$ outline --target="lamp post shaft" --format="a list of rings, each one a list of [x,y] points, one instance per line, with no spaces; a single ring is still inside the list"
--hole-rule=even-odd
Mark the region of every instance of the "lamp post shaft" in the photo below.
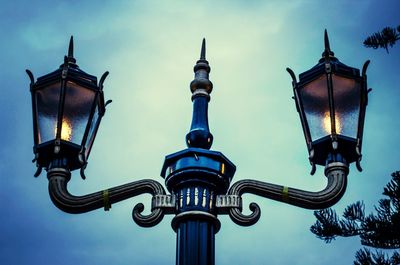
[[[191,127],[189,132],[186,136],[186,142],[191,152],[188,157],[178,157],[178,161],[171,164],[167,163],[170,167],[170,174],[166,179],[167,188],[173,191],[177,199],[177,214],[171,223],[177,234],[176,259],[176,265],[215,265],[215,233],[220,229],[220,222],[218,221],[215,207],[216,195],[225,194],[229,186],[230,178],[222,177],[225,172],[225,164],[221,162],[219,158],[215,160],[216,154],[212,151],[205,151],[211,148],[213,140],[208,124],[208,104],[213,85],[209,78],[210,67],[206,57],[205,39],[203,39],[200,58],[194,67],[195,79],[190,83],[193,105],[193,114]],[[217,172],[214,171],[217,164]],[[178,171],[175,175],[174,170]]]
[[[215,255],[215,234],[220,226],[215,214],[215,197],[214,192],[208,187],[192,185],[182,189],[176,194],[178,202],[178,213],[173,220],[172,224],[177,233],[176,260],[176,265],[214,265]]]
[[[215,231],[214,226],[212,223],[205,221],[193,221],[189,220],[181,223],[178,228],[177,233],[177,244],[176,265],[215,265]]]

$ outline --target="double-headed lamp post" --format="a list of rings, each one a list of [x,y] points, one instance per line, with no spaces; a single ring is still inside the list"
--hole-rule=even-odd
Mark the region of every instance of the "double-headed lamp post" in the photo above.
[[[193,116],[190,130],[186,137],[187,149],[166,156],[161,172],[168,194],[159,182],[151,179],[144,179],[83,196],[71,195],[67,187],[73,170],[80,169],[83,179],[88,157],[107,104],[104,100],[103,85],[107,72],[97,82],[97,78],[82,71],[77,65],[73,55],[73,41],[71,36],[68,53],[59,69],[39,78],[35,82],[32,73],[27,69],[31,82],[30,88],[32,96],[35,159],[38,169],[34,176],[39,175],[43,167],[47,170],[51,200],[61,210],[70,213],[82,213],[102,208],[107,211],[115,203],[145,193],[152,194],[151,211],[147,216],[142,214],[144,206],[140,203],[135,206],[132,213],[133,220],[141,227],[150,227],[159,223],[165,214],[173,214],[172,227],[177,234],[176,255],[176,265],[213,265],[215,258],[215,235],[221,227],[217,215],[226,214],[238,225],[249,226],[257,222],[260,217],[260,207],[255,203],[250,204],[251,214],[242,214],[242,194],[249,193],[307,209],[321,209],[334,205],[345,192],[350,163],[355,162],[360,171],[362,135],[368,93],[366,71],[369,61],[364,64],[361,75],[358,69],[346,66],[338,60],[330,49],[328,37],[325,30],[325,50],[317,65],[300,75],[298,83],[292,70],[287,69],[293,80],[294,98],[304,132],[313,174],[317,165],[325,165],[325,175],[328,179],[326,188],[316,193],[249,179],[242,180],[230,185],[236,166],[220,152],[210,150],[213,140],[208,125],[207,109],[213,85],[209,79],[210,67],[206,57],[205,39],[203,40],[200,58],[194,67],[195,79],[190,83],[193,105]]]

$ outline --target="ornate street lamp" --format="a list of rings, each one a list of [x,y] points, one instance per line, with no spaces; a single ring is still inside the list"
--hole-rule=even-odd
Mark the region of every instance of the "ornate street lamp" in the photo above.
[[[43,167],[47,169],[55,159],[62,161],[69,170],[73,170],[81,168],[81,175],[84,179],[84,169],[102,117],[105,111],[105,105],[103,93],[103,83],[109,72],[105,72],[101,78],[99,84],[97,84],[97,78],[84,72],[79,68],[73,55],[73,39],[71,36],[68,54],[64,59],[64,63],[56,70],[46,75],[41,77],[35,82],[32,74],[28,69],[27,72],[31,80],[32,105],[34,136],[34,151],[38,169],[34,176],[39,175]]]
[[[195,79],[190,83],[193,105],[193,116],[190,132],[185,136],[188,148],[167,156],[161,171],[169,195],[158,181],[149,179],[137,181],[83,196],[75,196],[69,193],[67,186],[72,170],[81,169],[82,176],[98,128],[105,109],[103,91],[103,82],[108,72],[103,75],[98,85],[96,77],[87,74],[79,69],[73,56],[73,45],[71,37],[68,55],[59,69],[34,81],[32,73],[27,69],[31,82],[35,144],[34,149],[38,170],[35,175],[39,175],[42,167],[47,170],[50,197],[57,207],[68,213],[81,213],[103,208],[109,210],[112,204],[144,193],[152,194],[151,212],[147,215],[141,215],[144,207],[140,202],[134,207],[132,215],[134,221],[140,226],[149,227],[158,224],[165,214],[175,214],[171,224],[177,235],[176,265],[214,265],[215,234],[221,228],[217,215],[228,214],[235,223],[246,227],[256,223],[260,217],[260,207],[255,203],[250,204],[251,213],[247,215],[242,213],[242,194],[249,193],[308,209],[321,209],[334,205],[345,192],[350,162],[360,162],[362,135],[367,97],[366,71],[369,61],[364,64],[361,77],[358,69],[349,67],[339,62],[330,50],[328,38],[325,31],[325,50],[319,64],[301,75],[298,83],[292,70],[288,69],[292,77],[297,109],[300,115],[314,173],[316,165],[325,165],[325,174],[328,179],[326,188],[316,193],[254,180],[242,180],[230,185],[236,169],[235,165],[220,152],[210,150],[213,140],[208,125],[208,104],[213,86],[209,79],[210,67],[206,57],[205,39],[203,40],[200,58],[194,67]]]
[[[359,70],[341,63],[330,49],[329,41],[326,29],[325,32],[325,50],[318,64],[311,69],[299,75],[300,81],[296,82],[296,77],[291,69],[287,68],[293,80],[294,96],[302,124],[309,153],[309,158],[313,168],[312,175],[315,171],[315,164],[321,165],[325,165],[328,155],[339,154],[349,163],[356,161],[357,168],[361,171],[360,163],[361,157],[361,149],[363,129],[368,92],[366,78],[366,70],[370,61],[366,61],[363,67],[361,77]]]

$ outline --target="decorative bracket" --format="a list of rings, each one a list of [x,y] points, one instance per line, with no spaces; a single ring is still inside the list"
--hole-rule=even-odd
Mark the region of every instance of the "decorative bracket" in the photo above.
[[[228,213],[233,222],[242,226],[250,226],[256,223],[259,219],[261,214],[260,207],[255,203],[251,203],[249,207],[252,213],[248,215],[242,214],[242,200],[241,196],[245,193],[250,193],[299,207],[313,210],[327,208],[333,205],[342,197],[345,192],[347,184],[348,165],[341,162],[332,162],[327,165],[325,169],[325,174],[328,180],[326,188],[317,192],[312,192],[264,182],[260,181],[247,179],[239,181],[233,184],[229,190],[227,195],[221,195],[217,197],[217,208],[219,213],[224,214]]]
[[[216,206],[218,214],[228,214],[230,210],[234,208],[238,209],[242,212],[242,199],[240,195],[232,195],[228,194],[226,195],[217,195],[216,200]]]
[[[142,215],[144,208],[143,203],[138,203],[134,208],[132,214],[133,219],[139,226],[146,227],[156,226],[163,218],[165,214],[171,214],[175,212],[175,197],[171,195],[166,195],[165,191],[162,185],[158,182],[150,179],[146,179],[125,184],[101,191],[81,196],[74,196],[68,192],[67,185],[71,177],[70,171],[63,168],[50,168],[47,173],[49,181],[49,192],[52,202],[62,211],[75,214],[88,212],[96,209],[103,208],[107,211],[111,208],[112,204],[124,200],[146,193],[153,195],[151,213],[147,215]]]
[[[155,195],[152,197],[152,201],[151,210],[153,211],[157,209],[159,209],[163,210],[165,214],[173,214],[176,212],[177,206],[176,201],[176,197],[173,195]]]

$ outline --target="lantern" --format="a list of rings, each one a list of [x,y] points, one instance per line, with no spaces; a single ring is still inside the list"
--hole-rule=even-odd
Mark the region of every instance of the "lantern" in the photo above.
[[[48,74],[38,78],[35,83],[32,73],[27,69],[27,72],[31,80],[31,89],[33,114],[34,148],[35,158],[38,167],[38,171],[35,175],[39,174],[42,167],[47,168],[55,160],[63,161],[63,163],[69,170],[82,169],[86,167],[87,159],[90,153],[101,119],[105,112],[105,107],[107,103],[104,102],[103,90],[103,83],[109,72],[105,72],[101,78],[99,84],[97,84],[97,78],[82,71],[78,66],[73,56],[73,37],[71,36],[68,52],[68,56],[65,56],[64,61],[60,68]]]
[[[367,85],[366,70],[370,61],[366,61],[363,67],[361,76],[359,69],[347,66],[338,60],[330,49],[329,41],[326,29],[325,32],[325,50],[318,64],[309,70],[299,75],[299,82],[296,81],[295,75],[291,69],[287,68],[293,80],[294,97],[301,121],[309,153],[309,158],[313,168],[312,173],[315,172],[315,164],[320,165],[325,165],[329,155],[340,155],[344,161],[348,163],[357,162],[357,167],[360,171],[361,150],[365,112],[367,104]]]

